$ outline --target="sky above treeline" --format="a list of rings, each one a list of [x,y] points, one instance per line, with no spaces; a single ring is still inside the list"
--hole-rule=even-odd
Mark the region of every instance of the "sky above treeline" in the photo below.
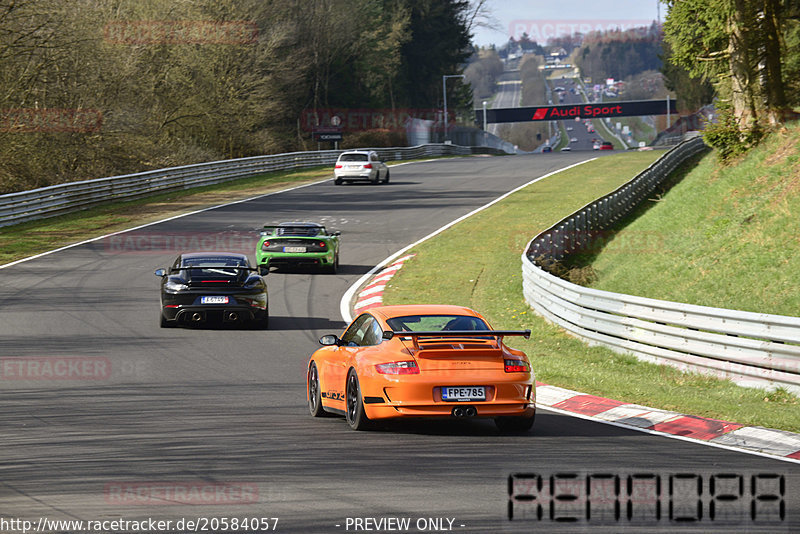
[[[497,29],[479,28],[474,29],[473,41],[480,46],[501,45],[507,42],[510,36],[518,39],[524,32],[533,40],[543,44],[551,37],[564,36],[576,31],[585,32],[618,28],[625,29],[649,24],[660,16],[662,21],[666,11],[666,6],[657,0],[489,0],[488,6]]]

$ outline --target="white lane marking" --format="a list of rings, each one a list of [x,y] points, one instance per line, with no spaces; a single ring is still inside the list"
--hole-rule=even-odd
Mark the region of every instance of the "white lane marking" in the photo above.
[[[134,227],[103,235],[67,245],[62,247],[17,260],[9,263],[0,265],[0,269],[2,269],[65,250],[125,233],[134,231],[154,225],[203,212],[212,210],[254,200],[265,197],[331,181],[330,177],[321,180],[284,189],[235,201],[222,204],[201,209],[169,217]],[[393,165],[393,167],[410,164],[440,161],[440,159],[434,159],[430,160],[417,160],[404,162]]]
[[[582,161],[551,172],[536,178],[506,193],[486,204],[454,220],[415,242],[403,248],[386,258],[371,269],[356,281],[344,294],[340,302],[340,313],[345,322],[348,324],[352,321],[352,316],[350,308],[350,304],[356,291],[378,271],[394,259],[403,254],[415,246],[435,236],[456,224],[472,216],[502,200],[514,193],[532,184],[556,174],[597,159],[597,157]]]

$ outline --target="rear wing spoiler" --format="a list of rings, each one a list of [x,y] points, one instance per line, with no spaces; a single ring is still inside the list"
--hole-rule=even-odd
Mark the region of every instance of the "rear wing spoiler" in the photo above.
[[[522,331],[508,330],[459,330],[437,331],[397,331],[387,330],[383,332],[383,339],[391,339],[394,337],[411,337],[416,348],[418,348],[418,341],[420,337],[442,338],[489,337],[521,336],[526,339],[530,339],[531,329],[521,330]]]
[[[277,227],[277,225],[264,225],[260,230],[260,235],[272,235]]]
[[[313,228],[320,230],[317,234],[310,236],[306,235],[302,236],[296,236],[288,235],[279,237],[322,237],[336,235],[340,235],[341,232],[337,231],[330,231],[324,226],[313,227],[297,226],[264,225],[259,232],[261,236],[273,235],[278,228],[287,230],[298,229],[308,230]]]
[[[235,266],[213,265],[207,265],[203,266],[195,266],[177,267],[179,268],[171,267],[169,268],[169,272],[172,273],[179,272],[183,270],[206,269],[217,269],[236,270],[257,271],[258,269],[257,267]]]

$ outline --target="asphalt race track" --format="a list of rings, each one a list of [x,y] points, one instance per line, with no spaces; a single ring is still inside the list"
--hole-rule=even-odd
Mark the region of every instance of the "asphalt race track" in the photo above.
[[[331,181],[193,214],[0,269],[0,518],[101,520],[126,519],[279,518],[277,532],[342,532],[363,531],[552,532],[582,531],[643,532],[800,532],[800,465],[651,435],[541,410],[531,434],[500,437],[490,421],[401,422],[372,432],[352,432],[342,419],[312,419],[305,402],[305,365],[321,334],[341,332],[340,297],[355,280],[393,252],[533,178],[599,154],[581,153],[449,159],[392,167],[391,184],[334,186]],[[158,328],[158,281],[152,271],[165,266],[189,243],[202,249],[253,252],[261,224],[292,220],[319,221],[342,231],[341,269],[337,275],[277,271],[269,275],[271,330]],[[559,498],[591,476],[590,482],[621,480],[622,489],[603,500],[598,492],[577,499]],[[508,520],[510,474],[541,474],[545,489],[514,478],[514,521]],[[391,530],[388,518],[408,518],[410,527]],[[557,475],[555,496],[546,494],[550,475]],[[622,503],[617,520],[614,502]],[[535,494],[537,501],[516,497]]]

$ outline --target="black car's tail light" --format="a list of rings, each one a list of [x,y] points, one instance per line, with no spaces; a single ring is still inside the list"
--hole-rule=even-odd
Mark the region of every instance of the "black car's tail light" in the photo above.
[[[172,279],[168,279],[164,286],[167,291],[176,292],[183,291],[188,289],[188,285],[180,281]]]

